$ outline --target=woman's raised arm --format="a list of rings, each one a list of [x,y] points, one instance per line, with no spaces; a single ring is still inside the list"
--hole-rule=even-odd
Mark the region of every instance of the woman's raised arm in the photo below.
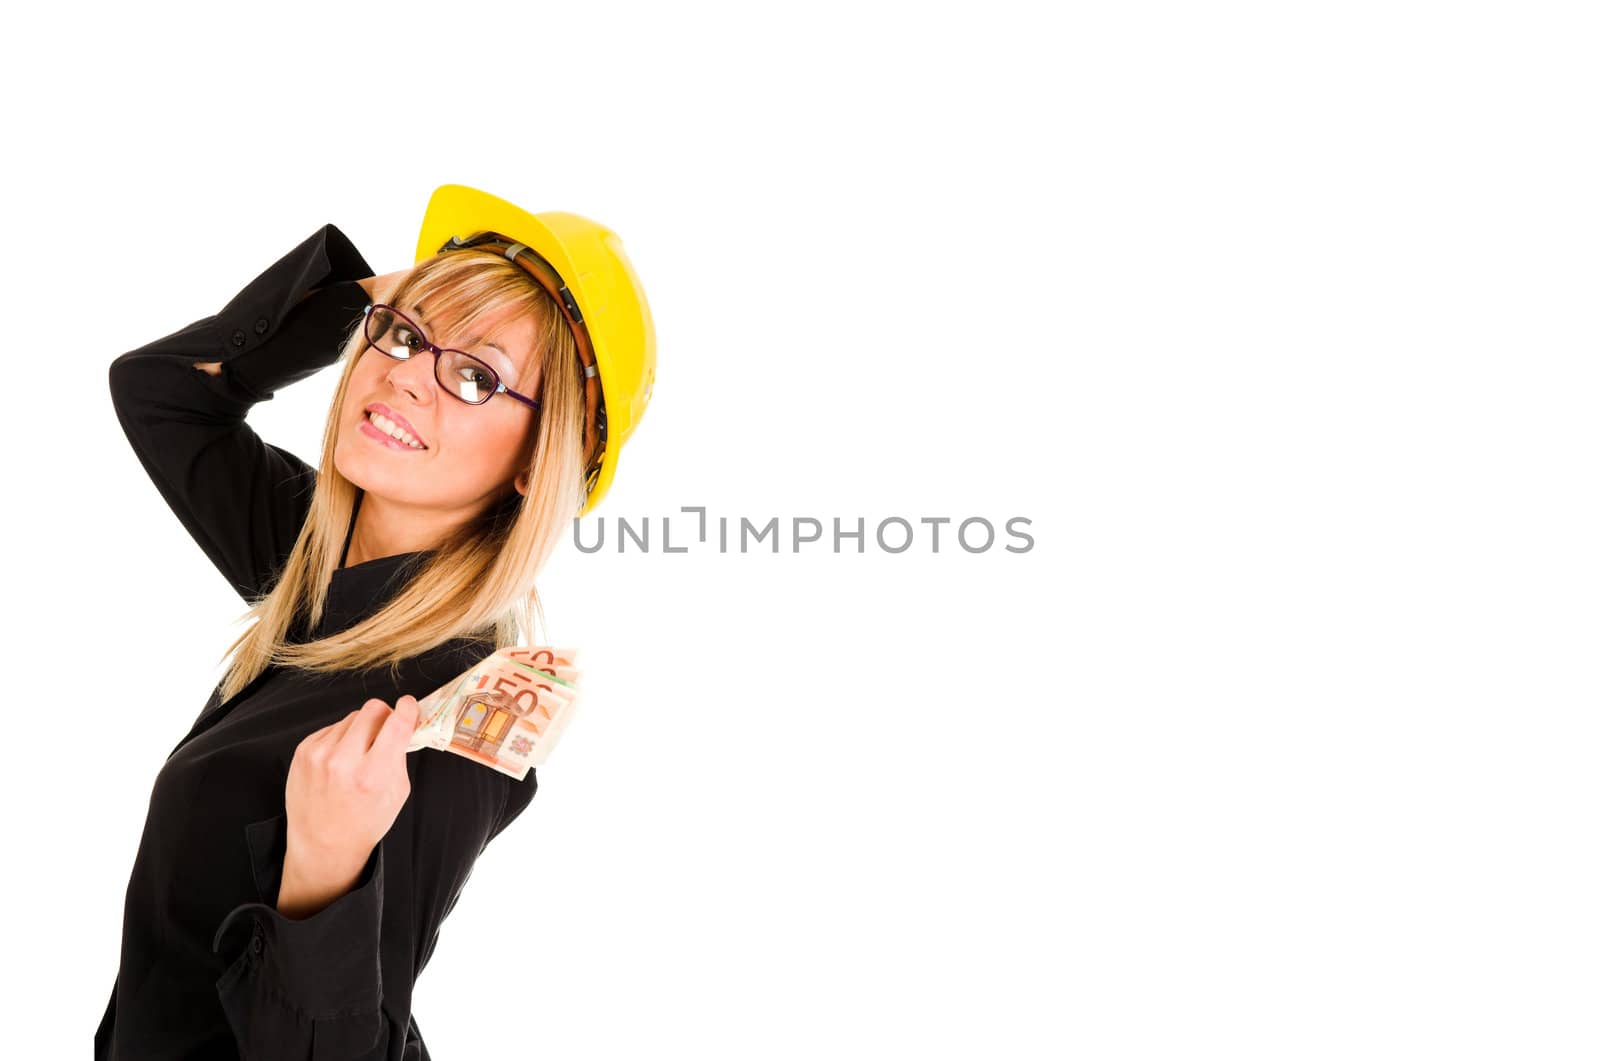
[[[317,470],[288,451],[263,441],[244,421],[250,406],[273,397],[276,389],[309,376],[337,360],[343,343],[360,319],[372,270],[348,238],[331,224],[320,229],[258,276],[219,312],[112,360],[109,381],[114,408],[133,450],[163,498],[196,543],[248,604],[263,593],[276,575],[304,523]]]

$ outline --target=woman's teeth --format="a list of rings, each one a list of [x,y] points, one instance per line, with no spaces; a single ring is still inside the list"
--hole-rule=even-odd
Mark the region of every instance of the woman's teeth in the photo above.
[[[425,448],[411,435],[388,418],[376,413],[369,413],[368,418],[378,429],[414,448],[418,449]]]

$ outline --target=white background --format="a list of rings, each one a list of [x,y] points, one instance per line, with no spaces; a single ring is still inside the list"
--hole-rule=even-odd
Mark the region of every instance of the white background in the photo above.
[[[7,1041],[16,1057],[85,1056],[116,973],[123,897],[156,771],[210,693],[241,606],[144,477],[111,411],[104,374],[113,357],[207,314],[323,223],[339,224],[380,273],[408,267],[431,189],[453,181],[603,221],[621,235],[647,288],[660,338],[657,390],[598,515],[641,521],[703,504],[714,518],[1030,518],[1030,552],[939,550],[831,552],[558,553],[542,586],[556,638],[581,648],[587,698],[527,813],[484,854],[416,990],[415,1013],[435,1058],[1242,1058],[1593,1057],[1600,1051],[1595,772],[1597,117],[1596,39],[1579,5],[1325,5],[669,5],[637,10],[585,4],[66,9],[16,26],[4,71],[7,568],[11,752],[4,778]],[[314,462],[334,374],[329,370],[251,412],[258,433]],[[537,912],[539,938],[522,948],[495,942],[493,910],[509,896]]]

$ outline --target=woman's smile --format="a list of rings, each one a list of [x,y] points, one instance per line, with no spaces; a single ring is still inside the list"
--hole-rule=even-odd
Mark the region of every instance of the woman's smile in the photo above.
[[[425,451],[426,447],[410,445],[398,438],[388,434],[375,425],[372,418],[372,414],[364,414],[358,428],[363,435],[390,448],[412,453]]]

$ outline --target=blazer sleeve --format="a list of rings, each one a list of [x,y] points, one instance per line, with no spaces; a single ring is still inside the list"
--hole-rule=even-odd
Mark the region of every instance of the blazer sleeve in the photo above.
[[[367,300],[358,280],[374,275],[362,256],[341,230],[328,223],[263,272],[215,314],[113,359],[108,374],[113,406],[126,437],[158,491],[199,547],[248,604],[265,593],[288,555],[308,513],[317,470],[283,448],[264,442],[245,421],[254,403],[272,398],[276,389],[302,379],[337,361],[343,344],[359,321]],[[192,366],[198,361],[222,361],[219,377]]]
[[[213,951],[232,961],[215,986],[243,1058],[271,1058],[275,1061],[376,1061],[397,1056],[406,1039],[413,984],[430,957],[442,922],[456,902],[478,856],[504,825],[512,779],[460,757],[426,748],[407,756],[413,787],[404,811],[370,856],[353,888],[321,911],[294,921],[275,909],[286,841],[286,814],[245,826],[246,838],[263,901],[240,904],[223,919],[213,939]],[[396,926],[409,927],[409,947],[396,948]]]

